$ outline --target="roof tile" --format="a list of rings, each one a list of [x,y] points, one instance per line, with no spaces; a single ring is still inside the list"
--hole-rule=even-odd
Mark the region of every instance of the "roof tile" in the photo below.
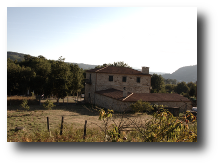
[[[126,67],[122,67],[110,66],[106,66],[108,67],[98,68],[85,71],[87,72],[91,72],[100,73],[104,73],[119,74],[125,74],[140,75],[151,75],[149,74],[145,74],[140,71]]]
[[[174,94],[166,93],[132,93],[128,92],[128,96],[125,100],[125,98],[123,98],[123,91],[112,88],[110,88],[110,89],[98,91],[96,91],[96,93],[102,95],[115,99],[122,101],[131,102],[135,102],[141,99],[142,101],[151,102],[180,102],[185,101],[183,102],[188,102],[191,100],[187,99],[187,98],[175,93]]]

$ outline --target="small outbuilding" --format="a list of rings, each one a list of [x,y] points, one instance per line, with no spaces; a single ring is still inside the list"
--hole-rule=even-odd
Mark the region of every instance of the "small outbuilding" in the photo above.
[[[131,110],[130,105],[140,100],[151,103],[152,104],[162,105],[166,105],[168,107],[178,107],[180,108],[180,112],[186,111],[187,109],[191,109],[191,101],[185,97],[175,93],[172,94],[168,93],[137,93],[125,92],[121,90],[120,90],[112,88],[108,89],[99,91],[96,91],[96,98],[95,96],[96,101],[96,105],[109,109],[113,109],[115,111],[121,112],[125,111],[129,111]]]

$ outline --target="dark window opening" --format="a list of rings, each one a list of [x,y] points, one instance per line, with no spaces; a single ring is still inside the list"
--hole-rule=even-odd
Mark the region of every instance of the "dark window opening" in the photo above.
[[[140,83],[140,77],[137,77],[137,83]]]
[[[126,77],[122,77],[122,82],[126,82]]]
[[[113,76],[109,76],[109,81],[113,81]]]

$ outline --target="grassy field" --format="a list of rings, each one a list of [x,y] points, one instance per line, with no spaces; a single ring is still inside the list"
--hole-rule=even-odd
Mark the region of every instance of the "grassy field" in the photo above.
[[[62,116],[64,116],[64,126],[69,128],[73,131],[82,130],[81,136],[83,136],[83,130],[86,119],[87,121],[87,130],[92,130],[98,134],[99,134],[101,139],[104,128],[104,122],[99,120],[99,113],[96,109],[89,107],[85,107],[81,105],[58,105],[51,110],[45,110],[43,106],[38,105],[30,106],[30,110],[26,111],[25,110],[21,110],[20,106],[7,106],[7,137],[8,141],[23,141],[22,138],[26,135],[31,134],[33,135],[38,132],[47,132],[47,117],[49,117],[50,128],[51,132],[57,132],[60,128]],[[130,119],[135,120],[140,123],[153,117],[149,115],[135,114],[127,114],[123,116],[124,118],[129,117]],[[115,114],[114,119],[109,122],[108,127],[111,127],[112,124],[118,124],[122,121],[121,115]],[[21,131],[15,131],[15,127],[24,127],[25,129]]]

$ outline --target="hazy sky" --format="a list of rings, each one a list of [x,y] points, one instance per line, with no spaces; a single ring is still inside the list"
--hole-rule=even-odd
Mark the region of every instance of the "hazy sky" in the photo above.
[[[49,8],[45,7],[36,8],[11,7],[7,9],[7,50],[28,54],[35,56],[42,55],[48,59],[52,59],[57,60],[60,56],[64,56],[66,62],[71,62],[100,65],[104,63],[112,63],[118,61],[123,61],[134,68],[140,68],[144,66],[150,67],[150,71],[171,73],[183,66],[197,65],[197,9],[193,7],[189,8],[185,7],[159,7],[155,8],[149,7],[75,7],[68,8],[56,7]]]

